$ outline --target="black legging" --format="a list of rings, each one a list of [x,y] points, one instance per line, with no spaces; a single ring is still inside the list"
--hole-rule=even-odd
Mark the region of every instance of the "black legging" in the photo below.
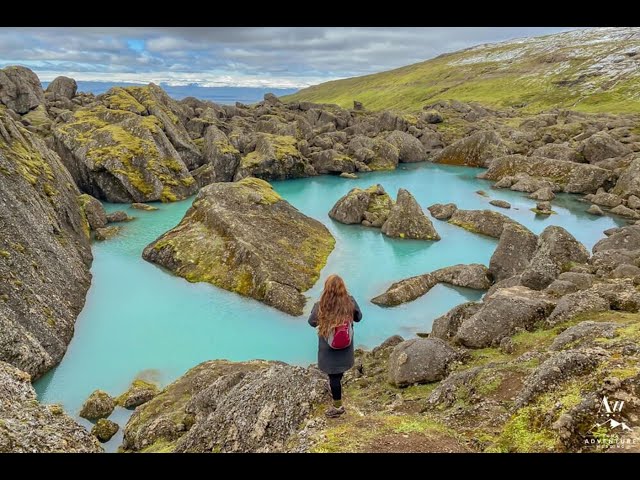
[[[341,392],[342,394],[341,381],[344,373],[339,373],[337,374],[328,374],[330,387],[333,400],[337,401],[341,400]]]

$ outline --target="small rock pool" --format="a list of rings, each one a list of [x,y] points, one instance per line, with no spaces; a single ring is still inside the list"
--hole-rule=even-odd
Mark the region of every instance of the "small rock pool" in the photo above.
[[[84,310],[77,320],[75,335],[61,364],[35,383],[36,389],[43,403],[61,403],[70,415],[76,416],[83,402],[93,390],[100,388],[115,396],[121,394],[135,378],[141,377],[165,385],[203,360],[222,358],[233,360],[272,359],[303,365],[315,362],[316,344],[315,331],[306,324],[306,316],[291,317],[251,299],[245,298],[207,284],[191,284],[143,260],[140,255],[146,245],[179,222],[193,200],[170,204],[157,204],[159,210],[150,212],[130,209],[125,205],[104,204],[108,212],[123,209],[137,220],[124,224],[120,236],[94,245],[93,279]],[[418,332],[429,332],[433,319],[460,303],[480,299],[481,292],[439,285],[414,302],[390,309],[374,306],[369,300],[386,289],[391,282],[458,263],[488,263],[497,241],[433,219],[433,223],[443,239],[437,243],[386,238],[379,230],[335,223],[326,215],[335,202],[350,189],[380,183],[395,200],[398,188],[408,189],[425,210],[430,204],[452,202],[465,209],[492,209],[508,215],[538,234],[548,225],[562,225],[590,249],[606,229],[623,223],[611,217],[596,217],[586,213],[589,204],[580,202],[577,196],[561,194],[552,203],[557,214],[546,217],[537,216],[529,209],[536,204],[524,194],[507,190],[491,190],[491,182],[475,178],[480,169],[422,164],[403,164],[397,171],[362,174],[355,180],[326,176],[273,183],[275,190],[302,212],[323,222],[336,237],[336,246],[317,284],[308,294],[313,299],[317,298],[327,274],[339,273],[362,308],[364,319],[356,328],[356,345],[371,348],[393,334],[409,337]],[[110,418],[124,427],[130,412],[117,408]],[[488,204],[491,199],[504,199],[512,204],[508,211]],[[122,440],[122,430],[105,446],[108,451],[114,451]],[[487,191],[488,197],[474,193],[480,189]],[[307,314],[313,303],[311,299],[307,306]]]

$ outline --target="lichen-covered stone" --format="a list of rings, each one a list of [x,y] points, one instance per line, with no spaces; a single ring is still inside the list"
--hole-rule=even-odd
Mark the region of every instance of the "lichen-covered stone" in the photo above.
[[[100,442],[107,442],[116,434],[119,429],[119,425],[112,421],[107,419],[102,418],[98,419],[91,431],[91,434],[95,436]]]
[[[306,369],[277,362],[255,361],[234,363],[223,360],[214,360],[198,365],[167,387],[155,398],[136,409],[125,428],[123,446],[126,451],[149,452],[281,452],[287,450],[289,441],[295,440],[297,434],[303,427],[304,420],[311,416],[318,404],[327,398],[326,375],[315,369]]]
[[[630,153],[632,149],[618,141],[605,132],[597,132],[584,141],[581,147],[581,150],[584,157],[589,163],[595,163],[602,160],[614,157],[618,157],[626,155]]]
[[[131,208],[147,211],[154,211],[158,210],[158,207],[157,207],[143,203],[142,203],[135,202],[131,204]]]
[[[439,338],[443,340],[450,340],[455,337],[460,326],[464,321],[472,316],[480,309],[482,304],[477,302],[468,302],[459,305],[453,308],[445,314],[437,318],[433,322],[432,328],[429,337]]]
[[[87,194],[81,194],[79,198],[80,205],[84,213],[89,224],[90,229],[95,231],[96,230],[105,227],[107,224],[107,216],[103,206],[97,199]]]
[[[134,217],[130,217],[126,212],[122,211],[116,211],[106,215],[107,222],[109,223],[113,223],[126,222],[134,220]]]
[[[489,262],[489,271],[493,277],[495,282],[500,281],[523,272],[533,257],[537,247],[538,237],[525,227],[519,224],[513,223],[508,223],[504,225],[500,240]]]
[[[116,399],[117,404],[128,409],[132,409],[149,401],[156,396],[159,392],[158,386],[150,382],[140,379],[135,379],[132,383],[126,392],[125,392]]]
[[[399,162],[406,163],[420,162],[426,160],[426,151],[424,145],[416,137],[404,132],[397,130],[386,136],[386,141],[393,145],[398,149],[399,155]]]
[[[338,200],[329,213],[331,218],[342,223],[349,224],[358,224],[366,221],[371,226],[381,227],[388,218],[394,202],[381,185],[377,184],[370,187],[365,190],[358,188],[354,188]]]
[[[433,217],[439,220],[448,220],[454,214],[458,207],[453,203],[449,203],[447,204],[435,204],[428,207],[428,209]]]
[[[75,319],[84,305],[85,295],[90,283],[89,269],[92,258],[89,241],[89,225],[80,205],[80,193],[57,155],[48,148],[42,140],[15,122],[4,107],[0,106],[0,249],[3,253],[0,257],[0,332],[0,358],[37,378],[60,361],[73,334]]]
[[[518,224],[515,221],[503,214],[490,210],[465,210],[457,209],[450,218],[448,222],[452,224],[463,228],[469,231],[489,236],[495,238],[500,238],[505,224]]]
[[[390,237],[423,240],[440,240],[440,237],[429,218],[424,213],[422,209],[413,196],[406,189],[399,189],[396,202],[392,207],[386,220],[381,229],[382,233]]]
[[[500,208],[509,209],[511,208],[511,204],[507,201],[498,199],[495,199],[488,202],[492,205]]]
[[[475,167],[485,167],[494,159],[502,156],[507,153],[507,148],[498,135],[492,131],[480,131],[457,141],[443,149],[435,158],[433,162],[455,165],[463,165]]]
[[[103,451],[94,437],[65,413],[58,405],[43,405],[38,402],[28,374],[0,360],[0,453],[97,453]]]
[[[202,189],[178,226],[168,231],[144,249],[143,258],[166,268],[192,282],[208,282],[225,289],[254,298],[292,315],[300,315],[306,300],[302,293],[313,286],[335,244],[335,240],[325,226],[301,213],[278,195],[267,182],[253,177],[234,183],[215,183]]]
[[[35,73],[26,67],[18,66],[10,66],[0,69],[0,103],[19,114],[24,114],[44,103],[44,93],[39,80]]]
[[[617,181],[615,186],[611,191],[611,193],[625,197],[632,195],[640,197],[640,158],[635,158],[627,169],[622,173]]]
[[[204,136],[203,145],[203,154],[206,162],[211,165],[213,173],[209,183],[232,181],[240,164],[241,158],[241,154],[230,142],[226,135],[214,125],[208,127]],[[201,182],[200,186],[205,186]]]
[[[95,420],[108,417],[113,411],[116,404],[114,399],[107,393],[101,390],[95,390],[84,403],[80,411],[79,415],[84,418],[91,420]]]
[[[116,236],[121,232],[122,228],[121,226],[106,226],[108,227],[100,228],[96,229],[95,234],[95,239],[99,241],[103,241],[108,240]]]

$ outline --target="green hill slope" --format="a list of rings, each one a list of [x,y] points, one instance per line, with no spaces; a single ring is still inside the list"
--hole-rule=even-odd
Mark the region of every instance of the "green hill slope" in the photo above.
[[[445,55],[420,63],[381,73],[328,82],[304,89],[298,93],[282,98],[286,101],[308,101],[339,104],[344,107],[351,107],[354,100],[362,101],[367,109],[393,109],[405,111],[417,110],[426,104],[443,99],[478,102],[497,107],[522,107],[528,111],[537,111],[553,107],[561,107],[593,112],[640,112],[640,28],[599,28],[484,45]]]

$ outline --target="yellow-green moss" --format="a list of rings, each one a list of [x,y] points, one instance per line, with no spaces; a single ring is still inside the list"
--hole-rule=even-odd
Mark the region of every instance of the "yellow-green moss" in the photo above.
[[[160,438],[150,445],[141,450],[140,453],[171,453],[174,451],[177,442],[175,441],[172,442],[164,438]]]
[[[261,197],[260,203],[266,205],[270,205],[282,200],[282,198],[267,181],[253,177],[248,177],[236,183],[235,182],[234,187],[248,187],[253,191],[259,193]]]
[[[147,109],[141,104],[124,88],[118,87],[114,87],[105,94],[105,100],[109,107],[113,109],[128,111],[141,115],[147,113]]]
[[[235,147],[228,142],[221,140],[222,141],[217,141],[216,140],[215,145],[217,149],[220,154],[231,154],[235,155],[240,153]]]
[[[164,186],[162,191],[161,193],[160,200],[163,202],[173,202],[178,200],[178,198],[172,191],[169,186]]]
[[[9,258],[10,258],[11,255],[10,252],[9,252],[5,250],[0,250],[0,257]]]

